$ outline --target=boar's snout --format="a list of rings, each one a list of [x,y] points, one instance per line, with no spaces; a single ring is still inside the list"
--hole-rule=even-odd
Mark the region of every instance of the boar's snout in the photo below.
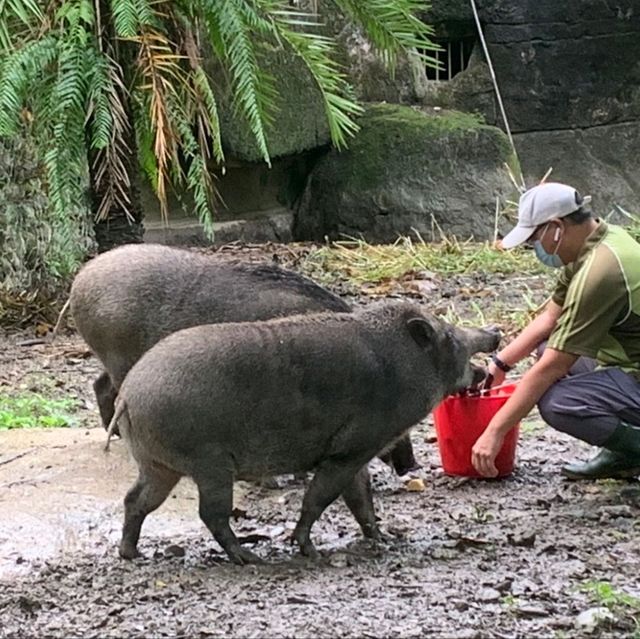
[[[501,340],[502,335],[500,329],[495,326],[491,326],[481,329],[471,329],[468,334],[470,350],[472,353],[483,352],[490,352],[496,350]]]

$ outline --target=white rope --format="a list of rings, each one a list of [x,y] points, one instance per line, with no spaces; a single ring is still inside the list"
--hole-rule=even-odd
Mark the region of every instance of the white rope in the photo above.
[[[497,80],[482,29],[476,6],[475,0],[470,0],[471,5],[480,39],[489,68],[504,124],[514,155],[518,157],[516,148],[513,139],[504,107]],[[526,189],[521,169],[520,172],[521,188],[523,192]]]

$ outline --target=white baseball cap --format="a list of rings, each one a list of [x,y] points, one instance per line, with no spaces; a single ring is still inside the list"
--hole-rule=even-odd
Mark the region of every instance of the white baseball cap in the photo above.
[[[591,196],[581,196],[575,188],[560,183],[548,182],[536,186],[523,193],[519,199],[518,216],[518,224],[502,239],[502,247],[506,249],[514,248],[528,240],[538,226],[555,218],[562,218],[574,212],[591,201]]]

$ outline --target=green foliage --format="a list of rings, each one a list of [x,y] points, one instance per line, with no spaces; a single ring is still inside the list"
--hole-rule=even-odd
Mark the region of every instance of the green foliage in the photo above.
[[[25,392],[14,396],[0,396],[0,430],[28,428],[70,427],[74,425],[73,411],[77,408],[77,401],[70,399],[57,400],[48,398],[33,392]]]
[[[61,213],[50,207],[43,188],[40,169],[28,131],[22,131],[22,136],[11,143],[0,140],[0,222],[0,323],[30,321],[32,311],[51,320],[56,309],[42,313],[39,308],[48,308],[64,288],[83,260],[91,245],[91,235],[87,209],[78,204]]]
[[[591,596],[594,602],[598,603],[610,608],[614,608],[620,606],[634,609],[640,613],[640,598],[616,589],[611,583],[603,581],[589,581],[582,584],[581,590]]]
[[[640,242],[640,215],[634,214],[626,210],[618,205],[614,205],[614,209],[606,218],[608,221],[615,212],[621,219],[626,229],[636,241]]]
[[[342,148],[358,128],[354,118],[361,110],[336,59],[334,41],[322,33],[322,20],[308,9],[291,7],[289,0],[170,1],[166,0],[57,0],[42,4],[31,0],[9,0],[0,4],[0,137],[16,138],[24,120],[33,121],[34,136],[46,169],[49,196],[58,218],[81,202],[88,179],[94,196],[94,213],[99,220],[109,217],[114,211],[134,215],[130,196],[134,158],[156,191],[164,215],[168,188],[184,183],[192,191],[198,215],[210,232],[217,196],[211,170],[224,168],[224,158],[217,105],[220,88],[228,77],[237,114],[245,120],[264,161],[269,162],[268,132],[278,107],[276,84],[264,63],[264,51],[283,51],[301,60],[319,90],[333,143]],[[332,4],[361,26],[392,72],[399,52],[414,48],[429,51],[431,30],[415,16],[427,6],[417,0],[333,0]],[[215,61],[221,77],[212,78],[202,64],[205,53]]]
[[[634,630],[630,636],[634,639],[640,639],[640,597],[634,596],[616,588],[611,583],[604,581],[594,581],[586,581],[581,585],[580,590],[588,595],[593,602],[605,607],[618,616],[627,618],[633,626]]]

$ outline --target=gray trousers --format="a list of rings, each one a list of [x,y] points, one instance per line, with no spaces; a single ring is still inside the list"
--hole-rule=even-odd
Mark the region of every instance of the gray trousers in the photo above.
[[[581,356],[566,375],[551,386],[539,400],[538,408],[543,420],[555,429],[575,437],[595,446],[602,446],[610,437],[621,421],[640,427],[640,382],[630,375],[617,368],[610,368],[595,370],[596,364],[595,360]],[[538,350],[539,356],[544,349],[544,343]]]

